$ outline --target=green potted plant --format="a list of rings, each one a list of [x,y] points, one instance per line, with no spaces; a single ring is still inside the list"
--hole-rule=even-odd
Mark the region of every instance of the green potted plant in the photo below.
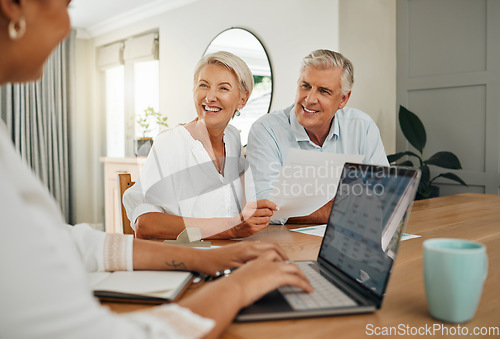
[[[142,137],[136,138],[136,156],[147,156],[152,145],[153,138],[151,137],[152,128],[155,124],[159,126],[168,127],[167,120],[169,118],[161,116],[161,113],[155,111],[152,107],[148,106],[143,112],[143,114],[137,115],[133,117],[138,125],[142,131]]]
[[[404,107],[400,105],[399,114],[399,119],[400,127],[406,139],[418,152],[418,154],[411,151],[400,152],[395,154],[388,155],[388,160],[390,164],[394,163],[405,156],[410,156],[418,160],[417,166],[410,160],[406,160],[397,164],[401,166],[417,167],[421,169],[422,174],[417,193],[416,199],[424,199],[439,196],[439,187],[433,185],[434,181],[440,177],[446,178],[455,181],[462,185],[467,186],[463,180],[455,174],[450,172],[440,174],[431,178],[429,165],[432,165],[448,169],[462,169],[461,163],[456,155],[451,152],[443,151],[436,153],[426,160],[424,160],[424,149],[427,137],[425,129],[419,117]]]

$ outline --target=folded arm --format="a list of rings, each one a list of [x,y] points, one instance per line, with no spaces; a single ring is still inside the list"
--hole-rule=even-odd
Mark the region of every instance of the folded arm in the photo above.
[[[204,239],[225,239],[246,237],[256,233],[269,225],[269,222],[273,213],[276,209],[276,205],[268,200],[260,200],[248,203],[240,214],[231,218],[196,218],[182,217],[166,213],[159,213],[155,212],[142,214],[138,217],[135,225],[136,235],[138,238],[149,239],[174,239],[186,228],[199,228]]]

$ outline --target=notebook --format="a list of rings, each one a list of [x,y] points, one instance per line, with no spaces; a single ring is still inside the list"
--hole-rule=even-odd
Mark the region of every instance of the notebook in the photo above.
[[[310,294],[289,286],[282,287],[268,294],[249,307],[242,309],[236,317],[237,321],[253,321],[311,317],[373,312],[381,306],[401,237],[407,222],[420,178],[420,172],[414,169],[399,167],[385,167],[345,163],[317,260],[296,262],[308,276],[315,290]]]
[[[117,271],[115,272],[94,272],[89,274],[89,282],[95,296],[102,300],[144,303],[151,303],[156,304],[170,302],[176,300],[188,287],[194,275],[190,272],[182,271]]]

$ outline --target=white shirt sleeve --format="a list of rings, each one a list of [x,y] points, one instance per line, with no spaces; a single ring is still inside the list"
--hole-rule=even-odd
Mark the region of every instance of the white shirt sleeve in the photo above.
[[[149,309],[145,311],[135,312],[126,314],[125,317],[136,323],[142,329],[150,334],[152,338],[197,338],[209,332],[216,323],[211,319],[203,318],[193,313],[189,310],[181,307],[175,304],[170,304]],[[166,322],[169,327],[164,326]]]
[[[162,207],[158,206],[147,201],[143,192],[140,180],[139,178],[134,185],[126,190],[123,196],[123,203],[126,210],[127,215],[130,221],[132,229],[136,230],[135,229],[135,222],[139,216],[146,213],[157,212],[163,213],[166,211]]]
[[[252,183],[245,183],[246,187],[251,186],[255,196],[250,198],[247,193],[247,198],[250,202],[252,200],[267,199],[272,191],[273,186],[279,175],[283,162],[278,141],[274,139],[263,124],[258,121],[252,125],[249,133],[247,151],[247,159],[249,162],[252,175]],[[285,224],[289,218],[271,219],[270,224]]]
[[[133,270],[132,255],[133,235],[112,234],[96,231],[86,224],[79,224],[74,226],[68,225],[68,229],[83,260],[85,267],[88,272],[103,271]]]
[[[283,163],[277,139],[276,141],[263,124],[258,121],[252,125],[249,133],[247,151],[247,160],[249,161],[253,176],[256,195],[255,200],[268,198],[272,190],[274,183],[277,179]]]
[[[147,158],[141,171],[140,176],[134,185],[125,191],[123,198],[123,203],[132,227],[135,231],[135,222],[139,216],[150,212],[168,213],[174,215],[181,215],[175,187],[176,187],[172,174],[179,170],[183,170],[178,154],[189,154],[189,147],[183,139],[179,129],[185,129],[181,125],[177,127],[169,130],[165,130],[158,135]],[[151,196],[147,198],[145,192],[152,192],[159,193],[156,200],[152,202]]]
[[[364,163],[382,166],[389,166],[389,164],[385,151],[383,143],[380,136],[380,131],[373,120],[367,130],[366,147],[366,154],[365,158]]]

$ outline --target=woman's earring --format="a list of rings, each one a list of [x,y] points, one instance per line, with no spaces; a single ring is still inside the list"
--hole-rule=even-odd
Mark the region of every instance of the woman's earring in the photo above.
[[[8,26],[8,30],[9,36],[11,40],[17,40],[23,37],[26,31],[26,23],[24,17],[20,17],[18,22],[10,21]]]
[[[241,114],[239,110],[236,110],[234,114],[234,116],[240,116],[240,114]]]

